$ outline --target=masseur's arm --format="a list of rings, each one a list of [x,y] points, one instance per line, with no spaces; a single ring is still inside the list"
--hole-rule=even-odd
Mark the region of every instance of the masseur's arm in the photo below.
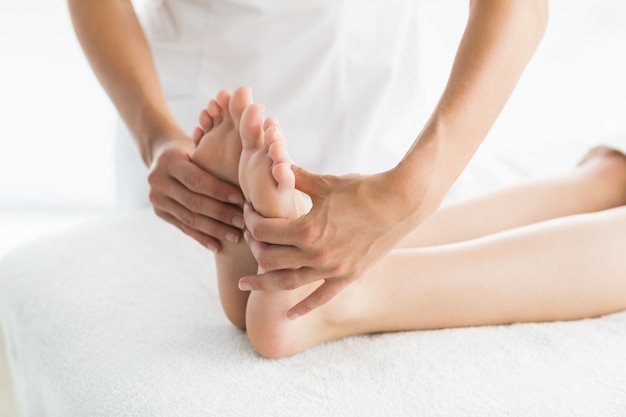
[[[234,227],[233,219],[242,216],[241,209],[229,203],[243,203],[243,195],[237,187],[223,182],[191,163],[189,156],[195,147],[191,139],[175,121],[165,101],[149,47],[130,0],[68,0],[71,16],[78,38],[95,73],[135,138],[144,162],[150,167],[149,182],[151,187],[150,199],[158,216],[176,226],[208,248],[218,251],[221,247],[218,240],[223,240],[228,232],[241,236],[241,229]]]
[[[541,39],[547,23],[548,5],[546,0],[471,0],[467,27],[461,41],[447,85],[431,117],[402,161],[392,170],[372,176],[319,176],[295,167],[296,187],[313,198],[313,210],[296,220],[264,219],[248,207],[243,210],[248,230],[246,236],[261,267],[270,273],[244,278],[240,281],[240,289],[269,290],[294,288],[324,278],[325,284],[289,311],[291,318],[302,315],[323,304],[384,256],[406,235],[437,209],[450,187],[463,170],[494,123]],[[399,109],[398,117],[412,117]]]

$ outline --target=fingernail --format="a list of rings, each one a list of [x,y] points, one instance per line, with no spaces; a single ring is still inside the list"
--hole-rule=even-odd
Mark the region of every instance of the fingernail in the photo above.
[[[243,229],[245,225],[244,220],[241,216],[234,216],[232,220],[233,225],[238,228]]]
[[[217,253],[218,249],[216,246],[210,243],[206,245],[207,248],[214,253]]]
[[[237,204],[241,204],[243,203],[243,199],[240,195],[236,194],[231,194],[228,196],[228,200],[232,203]]]
[[[231,232],[228,232],[225,236],[228,241],[234,243],[238,243],[239,239],[239,237],[238,235]]]
[[[301,316],[300,314],[296,313],[288,313],[288,319],[292,321],[295,320]]]
[[[251,285],[248,282],[240,280],[238,284],[238,288],[242,291],[251,291],[252,289]]]

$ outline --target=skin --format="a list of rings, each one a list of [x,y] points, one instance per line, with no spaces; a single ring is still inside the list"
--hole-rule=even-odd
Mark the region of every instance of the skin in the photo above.
[[[626,243],[623,233],[614,233],[626,226],[626,156],[610,148],[599,147],[592,150],[575,169],[557,176],[527,183],[438,210],[361,278],[327,303],[298,320],[289,320],[287,314],[290,307],[319,288],[321,283],[315,282],[290,291],[254,291],[245,299],[235,286],[244,268],[261,270],[245,243],[233,245],[230,260],[225,249],[217,260],[221,302],[229,318],[239,327],[246,328],[250,342],[261,355],[274,358],[295,354],[325,341],[363,333],[501,324],[528,321],[568,320],[597,316],[626,309],[626,269],[622,261],[622,249]],[[262,120],[262,107],[251,103],[250,89],[242,88],[234,92],[227,107],[228,92],[223,91],[206,109],[214,122],[208,123],[203,111],[199,120],[202,133],[194,158],[200,165],[208,164],[216,174],[238,182],[246,198],[265,217],[296,218],[307,212],[302,197],[296,190],[285,141],[275,119]]]
[[[180,229],[203,245],[215,252],[222,250],[221,241],[239,241],[242,237],[243,217],[241,207],[243,196],[239,187],[217,178],[190,161],[195,145],[190,137],[174,119],[163,95],[149,46],[130,0],[69,0],[68,4],[73,24],[80,43],[98,79],[111,99],[135,139],[145,163],[149,168],[150,200],[157,215]]]
[[[297,219],[266,218],[253,211],[250,206],[244,206],[244,217],[249,233],[245,236],[257,261],[267,273],[243,277],[239,287],[244,290],[291,290],[316,281],[324,282],[316,291],[293,307],[289,313],[290,317],[297,318],[328,302],[348,285],[358,279],[437,209],[446,193],[467,164],[491,127],[509,97],[544,33],[547,22],[547,2],[536,0],[499,1],[495,0],[475,0],[470,2],[469,19],[446,87],[439,102],[427,123],[402,161],[392,170],[371,176],[357,175],[340,176],[318,175],[294,166],[297,189],[309,195],[313,202],[313,210]]]

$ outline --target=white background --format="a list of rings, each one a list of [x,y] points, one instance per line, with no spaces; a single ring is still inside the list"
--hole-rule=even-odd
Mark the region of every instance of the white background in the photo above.
[[[0,70],[0,116],[4,131],[0,156],[0,208],[30,209],[103,208],[113,206],[113,165],[112,158],[114,111],[96,81],[74,37],[65,1],[28,0],[23,2],[7,1],[0,6],[0,47],[2,63]]]

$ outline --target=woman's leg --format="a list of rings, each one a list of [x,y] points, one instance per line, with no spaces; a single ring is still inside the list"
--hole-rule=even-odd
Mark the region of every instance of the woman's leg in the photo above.
[[[563,217],[466,241],[427,248],[396,249],[327,304],[292,322],[286,318],[286,311],[320,285],[315,283],[293,291],[253,292],[248,299],[247,323],[250,340],[259,353],[271,357],[290,355],[327,340],[362,333],[532,321],[562,320],[596,316],[626,308],[626,264],[622,260],[626,237],[626,208],[621,207],[599,212]],[[288,159],[282,138],[275,127],[262,131],[259,108],[247,107],[241,131],[244,144],[239,177],[242,190],[262,214],[270,216],[293,215],[297,210],[292,182],[285,171],[271,169]],[[626,204],[626,157],[611,152],[609,156],[597,159],[598,165],[585,174],[613,185],[606,187],[600,180],[592,187],[584,181],[544,208],[553,210],[546,218]],[[508,225],[525,224],[540,220],[542,211],[537,209],[538,216],[503,215]],[[588,201],[579,205],[574,197],[578,194],[579,199]],[[566,201],[566,210],[557,206]],[[534,196],[547,195],[544,191]]]
[[[354,293],[360,292],[360,300],[348,309],[343,308],[344,331],[360,320],[360,325],[350,329],[368,332],[374,331],[424,329],[531,321],[566,320],[597,316],[626,309],[626,263],[622,261],[626,240],[626,207],[556,219],[470,241],[430,248],[398,250],[392,253],[361,280],[355,283]],[[343,304],[352,299],[349,294],[345,294]]]
[[[599,146],[588,152],[578,166],[563,174],[524,183],[490,194],[441,208],[399,244],[399,248],[432,246],[463,241],[555,218],[603,210],[624,204],[623,197],[626,190],[626,181],[624,177],[625,155],[611,148]]]

